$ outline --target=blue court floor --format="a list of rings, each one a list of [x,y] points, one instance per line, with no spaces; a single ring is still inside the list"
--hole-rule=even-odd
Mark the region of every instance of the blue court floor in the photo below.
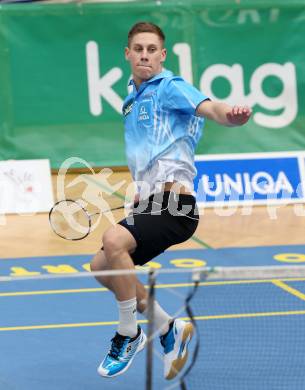
[[[110,292],[103,288],[92,278],[75,278],[21,281],[18,277],[30,275],[57,274],[76,274],[87,269],[91,255],[76,256],[44,257],[12,259],[0,259],[0,276],[13,276],[17,281],[0,282],[0,390],[62,390],[145,389],[146,350],[137,355],[130,369],[123,375],[113,379],[106,379],[98,376],[96,368],[108,348],[117,326],[117,304]],[[287,280],[267,280],[202,282],[192,302],[192,306],[198,329],[191,347],[190,364],[195,343],[199,336],[200,346],[199,353],[191,372],[186,379],[187,389],[224,390],[305,390],[305,281],[301,279]],[[305,246],[279,246],[273,247],[239,248],[169,251],[155,259],[152,265],[156,268],[186,269],[192,266],[240,266],[305,264]],[[185,318],[184,301],[192,286],[189,273],[173,274],[158,276],[156,292],[157,299],[168,312],[175,316]],[[177,388],[178,381],[167,382],[163,379],[162,350],[157,336],[154,343],[153,380],[154,390]],[[145,329],[147,324],[139,314],[139,321]],[[140,276],[144,283],[146,277]]]

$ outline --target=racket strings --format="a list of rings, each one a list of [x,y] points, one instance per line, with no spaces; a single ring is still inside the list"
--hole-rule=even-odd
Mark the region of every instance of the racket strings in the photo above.
[[[54,206],[50,213],[50,223],[55,233],[64,238],[71,240],[77,240],[83,238],[89,234],[91,227],[91,217],[81,205],[74,201],[67,200],[59,202]]]

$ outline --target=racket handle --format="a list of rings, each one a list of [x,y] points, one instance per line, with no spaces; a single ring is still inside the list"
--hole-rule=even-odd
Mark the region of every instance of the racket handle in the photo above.
[[[133,208],[134,204],[134,202],[127,202],[129,203],[125,203],[125,208],[129,209]]]

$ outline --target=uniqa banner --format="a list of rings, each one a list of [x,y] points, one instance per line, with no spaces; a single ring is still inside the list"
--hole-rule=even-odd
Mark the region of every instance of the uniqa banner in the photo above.
[[[217,206],[262,205],[272,204],[277,205],[295,203],[305,203],[305,152],[283,152],[281,153],[261,153],[221,155],[197,156],[195,164],[197,169],[197,175],[195,179],[195,190],[198,203],[202,206],[212,207]]]

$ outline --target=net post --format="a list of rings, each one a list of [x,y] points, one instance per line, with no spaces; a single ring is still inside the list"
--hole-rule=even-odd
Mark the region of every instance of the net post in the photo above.
[[[146,366],[146,390],[153,390],[153,340],[154,318],[154,310],[155,288],[155,280],[156,276],[154,270],[150,270],[149,273],[148,282],[149,288],[147,306],[148,319],[147,338],[147,343]]]
[[[187,296],[185,300],[185,309],[195,330],[197,339],[193,354],[192,360],[188,367],[184,372],[180,378],[180,390],[187,390],[187,386],[185,380],[188,374],[189,374],[193,367],[197,358],[200,346],[200,341],[198,328],[195,320],[194,319],[194,315],[190,303],[197,291],[200,281],[208,274],[204,271],[194,269],[192,272],[192,277],[193,287]]]

